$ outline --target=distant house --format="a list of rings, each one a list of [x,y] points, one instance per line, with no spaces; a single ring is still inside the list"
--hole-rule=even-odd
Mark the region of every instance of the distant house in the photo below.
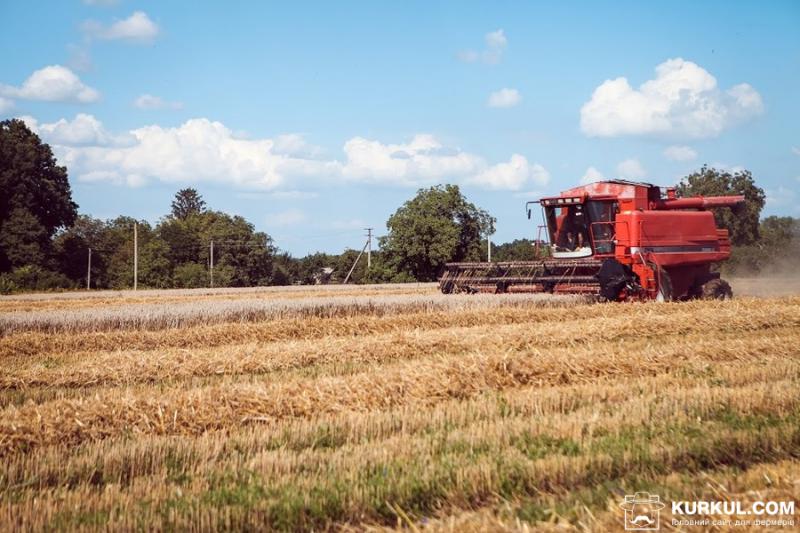
[[[335,269],[330,267],[323,267],[318,270],[313,276],[315,285],[321,285],[330,283],[332,275]]]

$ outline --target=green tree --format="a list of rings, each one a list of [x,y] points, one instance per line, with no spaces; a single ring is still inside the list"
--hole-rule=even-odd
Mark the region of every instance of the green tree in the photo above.
[[[69,278],[77,285],[82,286],[86,277],[88,262],[88,250],[93,248],[92,267],[92,287],[107,288],[107,258],[104,248],[107,244],[106,231],[106,223],[101,220],[85,215],[79,215],[73,225],[58,233],[53,240],[53,246],[60,272]]]
[[[209,280],[208,270],[206,266],[196,263],[185,263],[175,268],[174,277],[175,287],[182,288],[194,288],[207,287]]]
[[[66,168],[58,165],[49,146],[43,142],[20,120],[13,119],[0,122],[0,272],[8,272],[14,268],[30,264],[42,267],[50,253],[50,240],[59,228],[72,225],[77,215],[77,206],[72,200]]]
[[[764,248],[777,250],[793,248],[800,244],[800,219],[796,219],[788,216],[781,217],[775,216],[771,216],[762,220],[760,226],[760,243]]]
[[[759,215],[765,204],[766,195],[762,189],[756,185],[751,173],[747,170],[737,171],[732,173],[704,165],[700,170],[687,176],[677,187],[677,194],[682,197],[696,196],[745,195],[745,205],[731,209],[725,208],[715,209],[715,216],[718,226],[728,229],[730,235],[731,243],[736,246],[752,244],[759,239]]]
[[[485,211],[468,202],[456,185],[446,185],[419,190],[416,196],[398,209],[387,221],[388,235],[379,240],[382,251],[386,253],[388,261],[399,274],[404,273],[419,281],[434,281],[445,263],[453,261],[475,261],[481,259],[481,236],[492,233],[495,220]]]
[[[178,219],[183,220],[192,215],[197,215],[203,213],[207,205],[195,188],[184,188],[177,192],[171,206],[171,215]]]
[[[537,249],[533,240],[525,239],[517,239],[511,242],[499,244],[493,244],[492,251],[492,260],[496,262],[517,261],[529,261],[537,259],[536,253]],[[540,255],[545,253],[545,246],[541,245],[538,249]],[[482,243],[482,247],[486,245],[485,239]]]

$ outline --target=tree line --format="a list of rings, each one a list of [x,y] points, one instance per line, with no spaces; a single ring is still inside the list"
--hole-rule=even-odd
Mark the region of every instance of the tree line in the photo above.
[[[0,292],[81,288],[90,280],[92,289],[125,289],[133,286],[134,228],[136,235],[138,285],[149,288],[184,288],[210,286],[213,253],[213,286],[225,287],[342,282],[360,252],[349,248],[340,254],[315,253],[298,259],[277,248],[269,235],[258,231],[246,219],[210,209],[195,188],[179,190],[168,211],[156,224],[123,216],[103,221],[81,213],[72,198],[66,167],[58,165],[50,147],[18,119],[0,122],[0,252]],[[435,281],[445,262],[486,260],[486,239],[494,232],[495,218],[467,200],[456,185],[442,185],[420,190],[386,221],[386,235],[379,238],[370,269],[360,260],[350,276],[353,283]],[[790,257],[800,257],[800,221],[789,217],[759,218],[766,198],[748,171],[732,173],[705,167],[685,178],[677,188],[680,195],[745,194],[747,205],[733,213],[726,209],[715,212],[720,225],[729,229],[735,253],[725,269],[757,272]],[[493,261],[531,260],[535,257],[534,241],[522,239],[493,246]]]

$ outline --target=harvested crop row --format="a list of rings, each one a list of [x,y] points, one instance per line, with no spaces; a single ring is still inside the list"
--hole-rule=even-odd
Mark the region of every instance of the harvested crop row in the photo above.
[[[463,309],[451,312],[439,310],[374,316],[369,314],[335,318],[299,318],[279,319],[266,322],[205,325],[155,331],[120,331],[47,334],[42,332],[20,332],[0,338],[0,358],[41,354],[51,356],[66,353],[106,350],[148,350],[172,347],[189,349],[255,342],[269,342],[337,336],[371,335],[406,330],[424,331],[443,328],[548,322],[553,324],[553,332],[561,331],[559,323],[595,317],[617,318],[625,323],[633,323],[643,317],[660,317],[670,332],[679,334],[696,321],[714,326],[720,324],[752,330],[780,321],[792,325],[798,323],[800,297],[771,300],[737,300],[726,302],[697,302],[689,304],[577,306],[572,300],[547,299],[514,307],[495,307],[487,309]]]
[[[665,377],[636,379],[644,392],[611,390],[619,399],[612,405],[607,401],[574,409],[568,405],[550,405],[534,418],[525,410],[508,410],[506,402],[516,402],[517,390],[497,398],[487,396],[474,399],[470,403],[474,411],[458,414],[453,405],[425,407],[417,414],[404,409],[392,410],[386,413],[406,415],[411,425],[390,425],[384,416],[345,413],[308,419],[306,423],[291,421],[262,426],[258,431],[235,430],[227,433],[209,433],[197,439],[158,437],[143,437],[134,444],[118,439],[86,444],[81,449],[67,452],[69,459],[58,464],[66,450],[55,445],[26,454],[10,457],[6,463],[7,476],[2,482],[11,485],[20,483],[25,475],[35,473],[39,488],[92,476],[93,469],[100,468],[108,482],[122,483],[133,476],[156,475],[168,467],[168,456],[182,457],[185,470],[193,476],[206,476],[216,469],[234,469],[242,463],[239,454],[247,455],[251,470],[261,461],[260,472],[276,479],[282,475],[299,476],[306,470],[315,471],[347,462],[369,462],[370,455],[379,454],[405,460],[433,448],[467,446],[476,449],[512,446],[521,438],[536,440],[542,437],[562,442],[571,441],[589,447],[601,444],[609,434],[629,433],[640,427],[648,429],[649,437],[658,437],[658,428],[665,423],[672,426],[725,417],[731,418],[761,415],[779,418],[795,415],[800,400],[788,379],[739,387],[678,387],[668,396],[658,395],[655,385],[664,385]],[[586,387],[571,385],[557,388],[559,393],[586,393]],[[661,435],[677,446],[679,436]]]
[[[335,336],[309,340],[255,343],[189,350],[168,348],[145,351],[125,350],[80,353],[61,357],[22,356],[6,360],[0,380],[0,389],[29,389],[33,387],[82,387],[102,385],[125,385],[200,377],[243,374],[262,374],[321,365],[347,365],[352,374],[367,365],[435,355],[452,355],[477,350],[487,351],[502,345],[507,351],[516,351],[593,344],[599,352],[625,349],[617,344],[627,338],[644,339],[662,339],[664,330],[680,328],[684,343],[701,344],[713,331],[715,342],[742,343],[741,329],[735,322],[712,325],[702,320],[685,323],[679,317],[666,320],[662,317],[646,314],[631,324],[620,324],[616,318],[604,317],[559,322],[559,334],[553,334],[554,325],[550,322],[500,325],[488,329],[483,325],[459,328],[436,329],[428,332],[404,331],[355,337]],[[760,341],[770,342],[769,338],[792,337],[800,323],[800,314],[794,324],[772,319],[761,321],[754,317],[747,320],[750,327],[758,326]]]
[[[344,532],[364,531],[380,533],[416,528],[427,533],[451,533],[455,531],[486,531],[527,533],[532,529],[527,521],[536,520],[535,527],[536,531],[617,531],[623,522],[623,511],[619,508],[620,497],[601,485],[594,490],[578,493],[544,494],[536,499],[496,501],[477,509],[462,509],[434,518],[411,516],[399,509],[395,527],[370,524],[343,528]],[[667,474],[654,477],[651,482],[654,491],[667,501],[674,499],[705,501],[741,501],[744,509],[756,501],[800,501],[800,461],[780,460],[775,462],[757,463],[745,468],[723,468],[709,472],[705,471],[688,475]],[[661,524],[669,524],[673,516],[669,506],[662,511]],[[742,527],[718,528],[718,531],[741,531]],[[745,521],[753,517],[732,515],[732,519]],[[632,493],[638,488],[634,485],[625,492]]]
[[[153,474],[153,468],[165,468],[164,458],[177,456],[190,458],[193,463],[218,462],[221,458],[272,450],[331,449],[346,445],[377,445],[390,438],[408,439],[421,434],[445,435],[473,427],[484,428],[505,419],[522,420],[534,433],[543,432],[559,437],[579,438],[606,425],[636,424],[681,416],[696,417],[723,408],[746,414],[765,414],[785,412],[798,400],[793,382],[797,380],[797,370],[782,364],[768,364],[752,368],[740,365],[721,365],[713,367],[699,360],[696,365],[683,368],[674,374],[553,387],[531,386],[475,396],[466,400],[452,399],[426,406],[402,405],[388,409],[359,412],[347,411],[261,423],[256,427],[244,424],[222,432],[209,432],[196,436],[180,437],[140,434],[137,439],[119,438],[86,442],[78,447],[55,444],[6,457],[4,482],[10,485],[23,484],[30,478],[39,483],[57,483],[62,475],[65,480],[90,477],[99,463],[108,478],[114,478]],[[64,455],[75,458],[66,462]]]
[[[559,426],[576,426],[587,417],[576,413],[565,423],[557,413],[542,419],[539,428],[518,416],[450,433],[445,426],[433,434],[426,432],[412,438],[394,437],[383,442],[313,448],[292,453],[281,447],[260,452],[239,450],[221,463],[209,459],[223,450],[212,446],[196,452],[163,449],[161,467],[141,477],[115,479],[114,472],[124,474],[128,465],[148,465],[147,459],[135,455],[120,464],[113,453],[97,459],[94,471],[85,463],[84,474],[74,471],[70,490],[54,492],[48,511],[75,508],[97,513],[116,503],[135,507],[136,498],[148,499],[153,509],[168,507],[177,490],[185,498],[184,517],[198,519],[194,505],[221,491],[245,491],[256,510],[264,505],[284,512],[294,527],[320,527],[329,520],[350,520],[359,516],[379,521],[387,519],[385,501],[415,513],[485,501],[496,495],[539,495],[592,486],[594,479],[624,480],[627,475],[661,475],[669,470],[695,472],[707,461],[717,466],[734,463],[745,467],[765,457],[784,458],[800,438],[792,412],[796,411],[798,397],[787,380],[774,387],[761,383],[738,390],[677,387],[675,395],[648,397],[631,390],[629,402],[604,407],[612,416],[601,416],[587,433],[571,431],[572,438],[559,437]],[[34,493],[23,488],[14,490],[18,516],[35,517],[29,506]],[[743,430],[742,423],[756,412],[774,414],[748,423],[763,424],[757,434]],[[239,519],[262,520],[266,517],[252,509],[233,507]],[[330,510],[325,517],[309,516],[306,510],[320,505]],[[173,485],[153,492],[155,479],[169,479]],[[297,506],[281,505],[300,494],[304,494]],[[516,486],[509,486],[503,481],[515,471]],[[337,495],[341,505],[330,507],[329,495]],[[655,412],[665,416],[653,418],[649,400],[655,400]],[[691,440],[696,446],[688,447],[676,439]],[[687,406],[687,411],[673,409],[676,403]],[[652,437],[669,436],[669,443]],[[141,511],[157,521],[148,508]],[[693,417],[703,416],[703,426]],[[642,420],[648,430],[641,434]],[[419,498],[421,489],[429,498]],[[785,399],[794,394],[793,403]],[[43,471],[38,478],[48,479]],[[698,436],[699,426],[706,430]],[[625,422],[628,410],[632,417]]]
[[[137,394],[123,393],[114,390],[98,391],[94,397],[81,400],[63,400],[3,409],[0,421],[0,453],[5,454],[20,448],[58,442],[75,442],[106,437],[124,431],[164,434],[193,434],[254,420],[267,420],[346,410],[384,409],[401,404],[429,405],[448,398],[468,398],[484,392],[534,384],[543,386],[665,373],[700,361],[750,364],[766,360],[782,363],[785,371],[797,376],[796,346],[800,339],[799,331],[782,337],[762,339],[754,333],[740,342],[721,346],[712,339],[695,343],[689,355],[680,336],[664,339],[656,345],[634,339],[612,354],[590,347],[544,350],[532,349],[513,352],[479,351],[382,366],[359,374],[259,384],[238,384],[162,391],[156,398],[146,389]]]

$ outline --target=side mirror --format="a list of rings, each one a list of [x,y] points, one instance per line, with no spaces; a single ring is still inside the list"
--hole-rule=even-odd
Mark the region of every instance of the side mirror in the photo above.
[[[531,209],[528,209],[527,212],[527,218],[530,219],[531,219]]]

